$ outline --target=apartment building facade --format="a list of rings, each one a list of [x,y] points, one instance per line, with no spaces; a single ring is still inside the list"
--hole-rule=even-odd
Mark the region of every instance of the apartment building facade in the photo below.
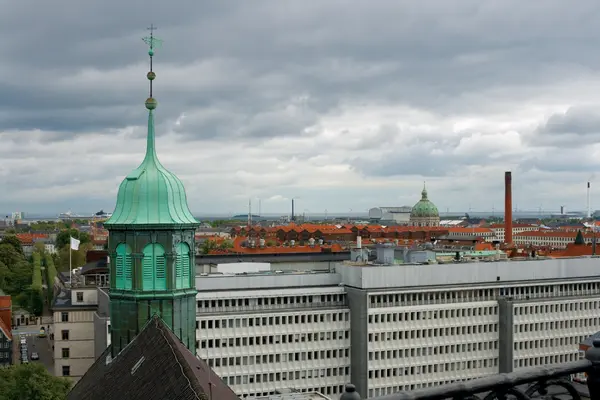
[[[75,287],[71,289],[63,289],[56,298],[52,308],[53,316],[53,324],[50,330],[53,339],[54,351],[54,361],[55,375],[69,378],[74,382],[78,381],[95,361],[94,346],[95,341],[94,316],[97,309],[98,295],[96,287]]]
[[[512,227],[513,237],[518,234],[525,232],[534,231],[539,230],[539,226],[528,224],[523,224],[513,223]],[[490,227],[498,241],[503,242],[505,241],[505,224],[494,224],[490,226]]]

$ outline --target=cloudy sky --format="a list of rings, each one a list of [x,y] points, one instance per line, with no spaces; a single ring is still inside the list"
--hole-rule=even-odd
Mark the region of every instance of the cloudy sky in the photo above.
[[[423,180],[440,211],[486,211],[503,209],[503,171],[513,170],[515,206],[524,210],[586,209],[586,180],[592,180],[592,209],[600,208],[600,144],[600,2],[592,0],[562,1],[473,0],[415,1],[270,0],[208,1],[189,0],[69,1],[0,0],[0,212],[113,211],[119,181],[143,159],[145,136],[148,58],[142,39],[153,21],[165,45],[156,53],[157,144],[160,161],[185,183],[191,210],[197,214],[244,213],[249,199],[261,200],[263,213],[287,213],[291,198],[297,198],[297,211],[309,213],[364,211],[373,206],[413,205],[419,198]]]

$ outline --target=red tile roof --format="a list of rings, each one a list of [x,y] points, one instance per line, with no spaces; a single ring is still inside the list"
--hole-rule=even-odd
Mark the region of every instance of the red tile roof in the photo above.
[[[19,241],[23,244],[32,244],[34,239],[46,239],[50,236],[47,234],[32,234],[26,233],[24,234],[17,234],[15,235]]]
[[[0,318],[0,330],[8,339],[12,341],[12,334],[10,325],[7,325],[2,318],[1,320]]]
[[[575,239],[577,235],[578,231],[576,230],[546,230],[542,231],[531,231],[521,232],[513,235],[519,237],[550,237],[567,238],[571,238]],[[589,239],[593,238],[594,234],[589,232],[584,232],[582,229],[582,233],[584,237]]]

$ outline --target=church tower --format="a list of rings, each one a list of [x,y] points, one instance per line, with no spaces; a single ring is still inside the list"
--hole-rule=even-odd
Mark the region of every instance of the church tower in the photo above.
[[[195,249],[194,232],[199,223],[190,212],[183,184],[175,175],[167,170],[158,160],[155,144],[154,112],[158,102],[153,98],[152,84],[156,76],[152,67],[154,52],[161,43],[153,34],[155,27],[150,27],[150,37],[143,38],[149,48],[150,70],[147,74],[151,94],[144,104],[148,111],[147,144],[145,157],[139,167],[129,173],[120,185],[115,209],[112,217],[103,224],[109,230],[111,340],[113,358],[134,338],[153,315],[158,314],[190,351],[195,354],[196,291],[195,286]]]

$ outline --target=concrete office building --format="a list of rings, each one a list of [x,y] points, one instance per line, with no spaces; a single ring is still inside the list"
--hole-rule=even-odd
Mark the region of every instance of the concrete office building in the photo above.
[[[382,265],[353,262],[337,263],[334,272],[260,272],[196,276],[197,297],[196,334],[197,354],[211,365],[216,373],[241,397],[264,396],[280,390],[295,389],[306,392],[317,391],[336,400],[342,392],[344,383],[351,382],[356,385],[358,392],[370,397],[437,385],[535,366],[557,364],[580,358],[578,346],[583,339],[600,330],[600,322],[596,311],[600,302],[600,277],[597,272],[597,260],[592,258],[561,259],[420,265]],[[98,350],[107,345],[108,307],[101,307],[106,293],[98,298],[102,323],[97,330]]]
[[[339,275],[331,273],[260,273],[250,274],[201,276],[196,278],[196,287],[200,288],[197,298],[197,354],[207,361],[217,374],[240,396],[265,396],[281,389],[296,389],[306,392],[317,391],[327,396],[338,397],[343,391],[343,385],[349,382],[350,366],[350,313],[344,287],[340,286]]]
[[[195,279],[198,290],[198,355],[209,361],[219,375],[241,396],[263,395],[279,389],[293,388],[305,391],[316,390],[333,398],[340,396],[343,383],[354,382],[358,391],[370,397],[436,385],[534,366],[572,361],[578,358],[578,343],[600,329],[600,323],[595,311],[600,298],[600,278],[596,271],[596,260],[582,258],[513,262],[509,261],[436,265],[381,265],[345,263],[337,265],[335,273],[262,273],[200,276]]]

